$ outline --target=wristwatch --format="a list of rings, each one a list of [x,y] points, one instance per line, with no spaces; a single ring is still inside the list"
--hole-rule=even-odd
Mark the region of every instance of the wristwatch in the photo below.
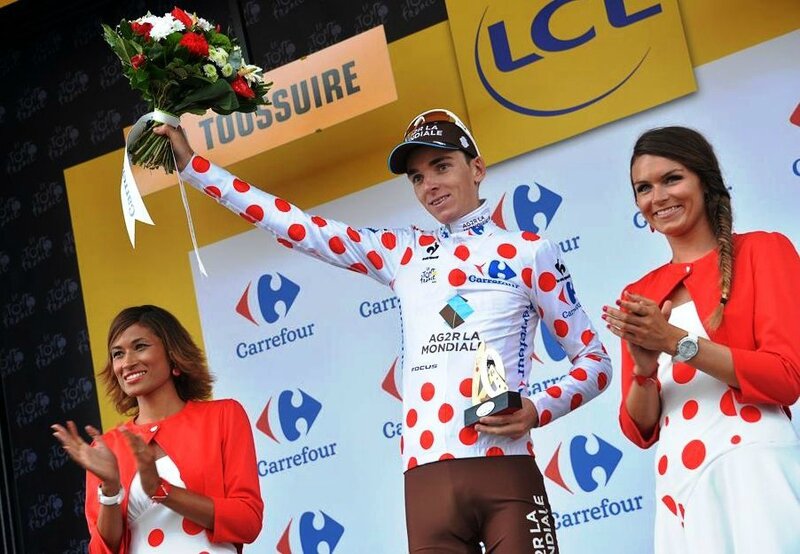
[[[169,482],[160,477],[158,486],[156,491],[150,498],[156,503],[161,503],[168,498],[171,491],[172,486]]]
[[[125,496],[125,491],[123,487],[121,487],[116,495],[112,496],[107,496],[103,494],[102,485],[98,485],[98,500],[100,504],[107,506],[112,506],[121,504]]]
[[[674,362],[686,362],[693,358],[698,352],[699,348],[699,344],[697,335],[690,333],[678,341],[676,349],[676,353],[672,358]]]

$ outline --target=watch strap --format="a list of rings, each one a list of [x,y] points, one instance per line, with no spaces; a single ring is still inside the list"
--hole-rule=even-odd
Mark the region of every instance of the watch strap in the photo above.
[[[160,477],[158,486],[155,493],[151,496],[151,500],[152,500],[156,503],[161,503],[167,499],[171,491],[172,487],[171,483]]]
[[[108,496],[104,495],[102,488],[102,483],[98,487],[98,500],[101,505],[109,506],[120,505],[125,497],[125,492],[124,488],[120,486],[120,488],[117,494],[112,496]]]
[[[649,384],[653,384],[657,386],[659,383],[657,378],[654,375],[646,376],[635,374],[633,374],[633,379],[636,383],[638,385],[643,387]]]

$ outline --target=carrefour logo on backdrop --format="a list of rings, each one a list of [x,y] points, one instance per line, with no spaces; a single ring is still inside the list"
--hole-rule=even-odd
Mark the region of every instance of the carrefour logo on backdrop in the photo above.
[[[546,229],[552,221],[563,200],[561,196],[548,188],[537,183],[533,183],[538,194],[535,200],[530,200],[531,187],[526,184],[518,185],[512,194],[511,209],[515,219],[516,225],[519,230],[537,233]],[[503,194],[493,213],[492,218],[497,225],[504,229],[508,229],[503,213],[506,205],[506,194]]]
[[[300,291],[300,286],[278,272],[275,280],[272,274],[265,274],[260,277],[257,282],[255,295],[251,295],[250,290],[253,282],[248,283],[234,310],[255,325],[260,325],[253,313],[253,306],[257,307],[261,320],[270,323],[275,323],[281,316],[286,316],[294,303]],[[279,314],[277,310],[278,304],[283,304],[283,314]],[[273,278],[277,286],[273,289]]]
[[[276,397],[270,397],[255,424],[256,429],[278,444],[287,443],[294,443],[308,436],[322,409],[322,403],[301,389],[294,390],[284,390]],[[336,443],[332,442],[322,446],[304,446],[296,453],[271,460],[258,460],[258,471],[262,477],[319,461],[336,455]]]
[[[400,392],[400,383],[397,376],[400,375],[400,368],[398,368],[399,357],[396,357],[389,368],[381,383],[381,389],[386,393],[402,403],[402,396]],[[402,436],[402,421],[386,420],[382,426],[382,433],[385,438],[390,439]],[[433,363],[416,366],[409,369],[414,372],[435,370],[439,364]]]
[[[581,435],[574,436],[567,447],[563,449],[564,443],[559,443],[545,470],[544,475],[560,487],[570,493],[575,500],[586,501],[586,495],[575,496],[577,492],[592,493],[589,497],[589,505],[573,506],[568,510],[564,508],[571,502],[562,500],[558,501],[559,511],[552,512],[556,530],[592,523],[629,514],[643,509],[643,494],[635,495],[625,498],[609,498],[604,496],[598,500],[598,496],[610,493],[608,486],[623,456],[622,452],[615,446],[592,433],[591,438]]]
[[[268,273],[260,276],[253,292],[253,282],[248,282],[235,308],[235,312],[253,324],[260,327],[262,323],[273,324],[287,317],[300,293],[301,287],[296,283],[281,273],[274,275]],[[237,343],[235,349],[237,358],[242,359],[274,350],[299,340],[307,339],[314,335],[314,322],[298,326],[283,327],[255,341],[245,341]]]
[[[602,484],[597,482],[595,470],[599,468],[602,472],[604,477],[603,486],[607,485],[622,458],[622,451],[593,433],[594,440],[597,446],[588,447],[590,439],[582,435],[577,435],[572,439],[566,452],[562,452],[563,443],[559,443],[545,470],[544,475],[553,482],[573,495],[575,489],[580,489],[586,492],[592,492]]]
[[[387,393],[398,400],[402,401],[402,397],[399,391],[397,376],[399,373],[397,366],[399,359],[397,356],[392,363],[381,384],[381,388]]]
[[[637,11],[627,9],[624,0],[604,0],[605,13],[598,13],[587,6],[568,6],[573,0],[555,0],[538,7],[536,13],[530,15],[531,7],[520,8],[500,19],[486,7],[480,20],[474,39],[474,64],[482,86],[495,101],[507,109],[526,116],[545,117],[559,116],[581,110],[602,100],[616,91],[632,78],[646,61],[650,52],[650,46],[642,43],[636,48],[623,38],[625,29],[662,13],[661,3],[655,2]],[[548,66],[560,63],[569,73],[583,67],[586,74],[585,64],[589,61],[605,63],[605,71],[586,80],[583,90],[562,92],[560,96],[542,86],[543,76],[552,75]],[[636,52],[634,56],[624,55],[619,51],[610,56],[606,49],[592,48],[594,42],[603,39],[615,40]],[[482,40],[488,40],[491,59],[486,59],[480,46]],[[570,100],[565,103],[555,100],[566,95]]]
[[[255,427],[276,442],[282,442],[275,434],[272,429],[271,418],[273,423],[277,420],[280,430],[284,438],[289,441],[296,441],[302,436],[297,424],[303,420],[305,428],[303,435],[308,433],[322,408],[322,404],[299,388],[300,402],[296,407],[292,400],[297,396],[293,391],[286,390],[280,393],[277,402],[277,407],[270,415],[270,408],[274,398],[270,397]]]
[[[320,552],[320,547],[324,545],[324,552],[334,553],[344,533],[345,529],[339,522],[321,510],[317,512],[305,512],[300,516],[299,521],[295,524],[293,519],[290,519],[276,546],[276,551],[280,554],[297,554],[316,553]]]

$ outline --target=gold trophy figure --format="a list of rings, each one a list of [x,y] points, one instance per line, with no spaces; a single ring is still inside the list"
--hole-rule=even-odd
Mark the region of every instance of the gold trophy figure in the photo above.
[[[499,353],[481,341],[478,345],[472,381],[472,406],[464,411],[465,426],[473,426],[481,417],[511,413],[521,409],[521,395],[517,392],[508,390],[503,363]]]

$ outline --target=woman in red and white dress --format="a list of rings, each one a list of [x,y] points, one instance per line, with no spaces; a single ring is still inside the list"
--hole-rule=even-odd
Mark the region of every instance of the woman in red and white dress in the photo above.
[[[775,554],[800,552],[800,442],[787,410],[800,396],[800,259],[790,240],[778,233],[754,232],[733,235],[731,201],[711,145],[698,132],[678,126],[649,130],[637,140],[631,162],[631,178],[636,204],[652,229],[666,236],[673,258],[626,288],[616,307],[603,307],[609,329],[623,340],[621,426],[626,437],[644,449],[657,442],[655,553],[693,554],[768,552]]]
[[[134,419],[102,435],[90,425],[85,430],[94,439],[92,445],[82,439],[74,422],[52,426],[55,435],[72,459],[87,470],[85,510],[91,538],[89,548],[91,554],[135,554],[163,552],[219,554],[241,552],[243,544],[255,541],[261,529],[263,512],[253,438],[249,420],[242,406],[233,399],[210,401],[212,379],[203,354],[177,319],[163,308],[147,305],[124,309],[111,324],[108,337],[109,358],[101,374],[111,398],[120,414],[132,414]]]

